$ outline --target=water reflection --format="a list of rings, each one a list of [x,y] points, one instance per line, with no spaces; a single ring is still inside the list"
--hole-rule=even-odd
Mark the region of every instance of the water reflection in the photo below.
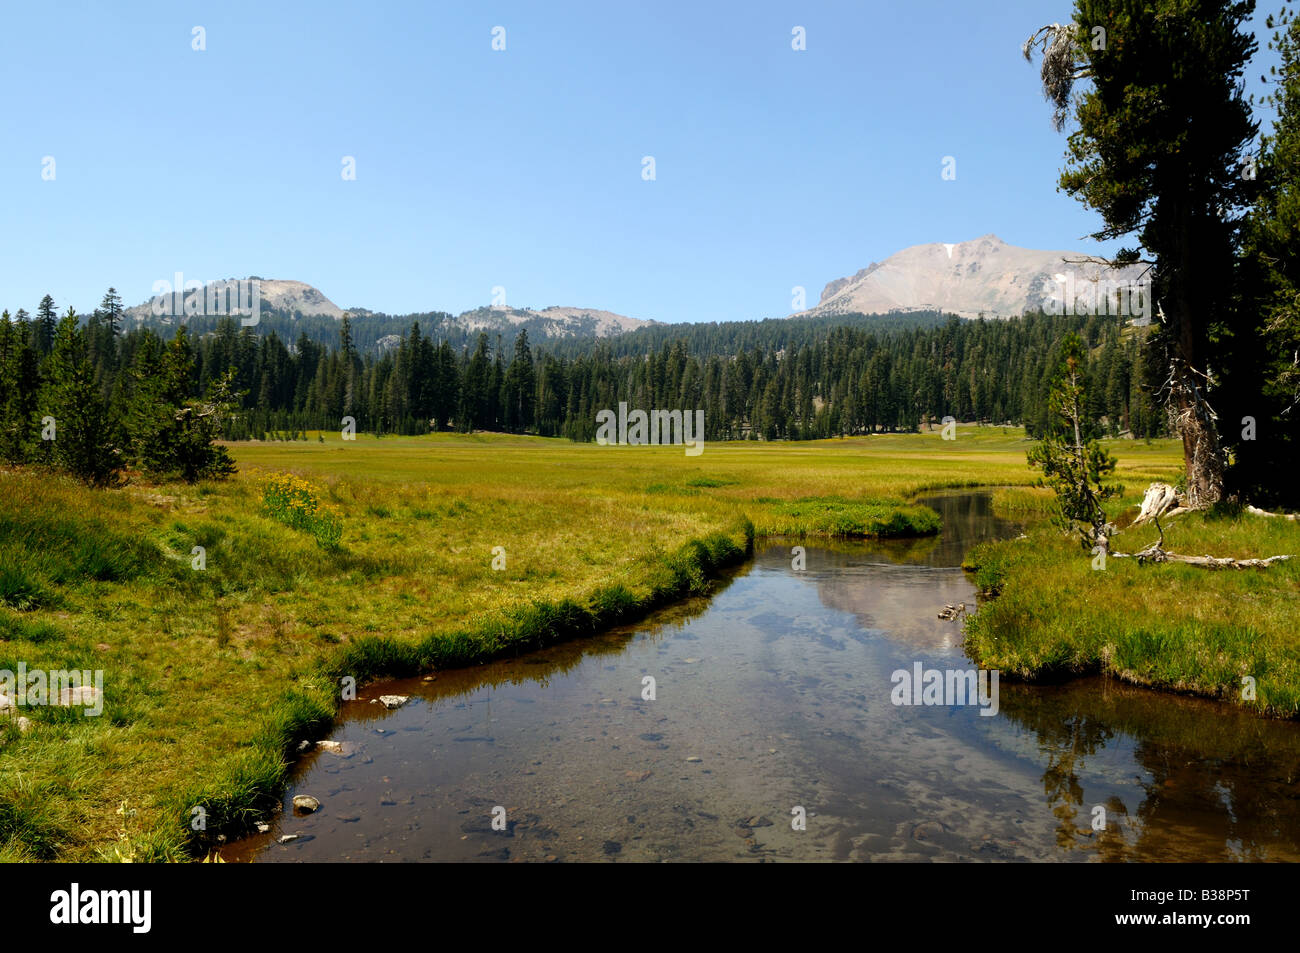
[[[1004,712],[1011,721],[1034,732],[1044,763],[1043,792],[1058,822],[1055,839],[1062,850],[1095,850],[1102,860],[1187,861],[1222,860],[1298,860],[1296,841],[1300,828],[1300,747],[1295,724],[1264,720],[1211,701],[1158,694],[1111,680],[1091,678],[1052,688],[1013,687],[1003,693]],[[1100,803],[1108,812],[1103,832],[1092,830],[1092,808]]]

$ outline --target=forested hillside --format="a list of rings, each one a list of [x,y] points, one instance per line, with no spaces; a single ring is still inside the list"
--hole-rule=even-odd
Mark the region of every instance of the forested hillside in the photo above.
[[[618,408],[705,410],[706,439],[799,439],[917,429],[949,417],[988,424],[1023,423],[1034,433],[1045,425],[1048,378],[1064,335],[1077,331],[1088,347],[1090,418],[1100,432],[1152,436],[1165,425],[1144,386],[1139,330],[1114,317],[1029,315],[1013,320],[969,321],[935,315],[805,319],[648,327],[613,339],[554,342],[534,348],[524,328],[510,341],[480,333],[472,343],[436,335],[416,320],[386,348],[359,347],[369,316],[334,324],[335,344],[322,344],[303,327],[292,342],[267,326],[241,327],[236,319],[220,319],[208,330],[143,326],[123,331],[120,304],[113,292],[83,324],[70,310],[60,329],[92,384],[76,400],[103,418],[101,448],[147,469],[179,469],[174,461],[149,465],[138,423],[160,401],[154,383],[163,366],[170,382],[166,404],[176,410],[193,401],[193,418],[212,422],[229,439],[293,438],[313,429],[338,430],[350,416],[359,431],[411,434],[435,430],[497,430],[592,440],[598,411]],[[6,408],[3,453],[11,461],[42,459],[41,421],[55,405],[60,388],[53,301],[47,296],[33,321],[24,312],[0,317],[0,405]]]

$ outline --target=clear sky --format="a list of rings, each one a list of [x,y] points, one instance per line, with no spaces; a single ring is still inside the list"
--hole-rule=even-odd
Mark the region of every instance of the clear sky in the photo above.
[[[1100,225],[1095,215],[1055,188],[1065,145],[1019,46],[1040,25],[1069,18],[1069,0],[895,0],[891,2],[382,2],[7,2],[0,47],[0,307],[34,309],[43,293],[88,312],[112,284],[129,306],[146,300],[156,280],[257,276],[308,281],[339,305],[400,313],[487,305],[499,285],[511,307],[573,305],[668,321],[745,319],[786,315],[797,284],[814,304],[824,284],[917,243],[965,241],[988,233],[1029,248],[1111,251],[1082,238]],[[806,51],[792,50],[794,27],[805,28]],[[955,180],[941,178],[945,155],[955,158]],[[654,156],[656,179],[643,179],[644,156]],[[343,179],[344,156],[355,158],[355,180]],[[505,50],[492,49],[496,26],[504,27]]]

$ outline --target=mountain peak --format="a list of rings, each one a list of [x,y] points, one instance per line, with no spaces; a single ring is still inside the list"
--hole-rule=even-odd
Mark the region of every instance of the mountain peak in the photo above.
[[[206,291],[209,286],[240,283],[251,293],[251,283],[255,283],[260,307],[305,316],[320,315],[341,319],[345,313],[320,291],[311,285],[297,280],[268,279],[255,276],[243,279],[230,278],[202,283],[205,293],[201,295],[196,290],[185,288],[192,283],[181,274],[157,283],[154,287],[155,297],[126,310],[128,315],[137,319],[142,319],[154,313],[154,302],[160,297],[164,298],[159,305],[162,314],[171,319],[184,316],[184,311],[176,307],[193,295],[200,314],[206,313],[207,301]],[[171,301],[170,296],[180,291],[180,301]],[[182,287],[173,289],[172,281],[181,281]]]
[[[957,244],[944,242],[911,246],[848,277],[827,282],[817,306],[800,314],[813,316],[854,313],[888,313],[892,311],[941,311],[969,318],[980,316],[1009,317],[1045,306],[1056,290],[1059,275],[1070,272],[1083,281],[1095,281],[1098,277],[1136,279],[1142,275],[1137,267],[1113,270],[1099,264],[1080,263],[1085,253],[1028,249],[1011,245],[992,232]]]

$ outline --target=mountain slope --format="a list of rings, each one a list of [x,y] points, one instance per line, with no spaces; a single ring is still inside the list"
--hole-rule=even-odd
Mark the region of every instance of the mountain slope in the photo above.
[[[320,291],[311,285],[299,281],[257,278],[253,279],[226,279],[232,282],[236,281],[257,280],[259,303],[262,309],[277,311],[290,315],[322,315],[341,320],[344,312]],[[139,320],[153,316],[154,297],[125,311],[127,316]],[[159,305],[164,315],[171,317],[173,306],[164,293],[163,302]],[[177,303],[183,308],[184,296]]]
[[[611,336],[659,323],[653,321],[637,319],[598,309],[554,306],[541,310],[498,307],[486,307],[463,313],[455,319],[469,330],[494,330],[523,325],[528,327],[531,333],[551,337],[595,336],[600,337]]]
[[[1134,265],[1116,271],[1099,264],[1080,262],[1087,256],[1078,252],[1034,250],[1010,245],[991,233],[970,241],[950,244],[938,243],[911,246],[850,276],[827,283],[817,306],[799,314],[813,316],[849,313],[937,310],[972,318],[980,316],[1007,317],[1050,306],[1051,298],[1064,298],[1061,281],[1071,272],[1075,287],[1100,280],[1137,280],[1144,274],[1145,266]]]

